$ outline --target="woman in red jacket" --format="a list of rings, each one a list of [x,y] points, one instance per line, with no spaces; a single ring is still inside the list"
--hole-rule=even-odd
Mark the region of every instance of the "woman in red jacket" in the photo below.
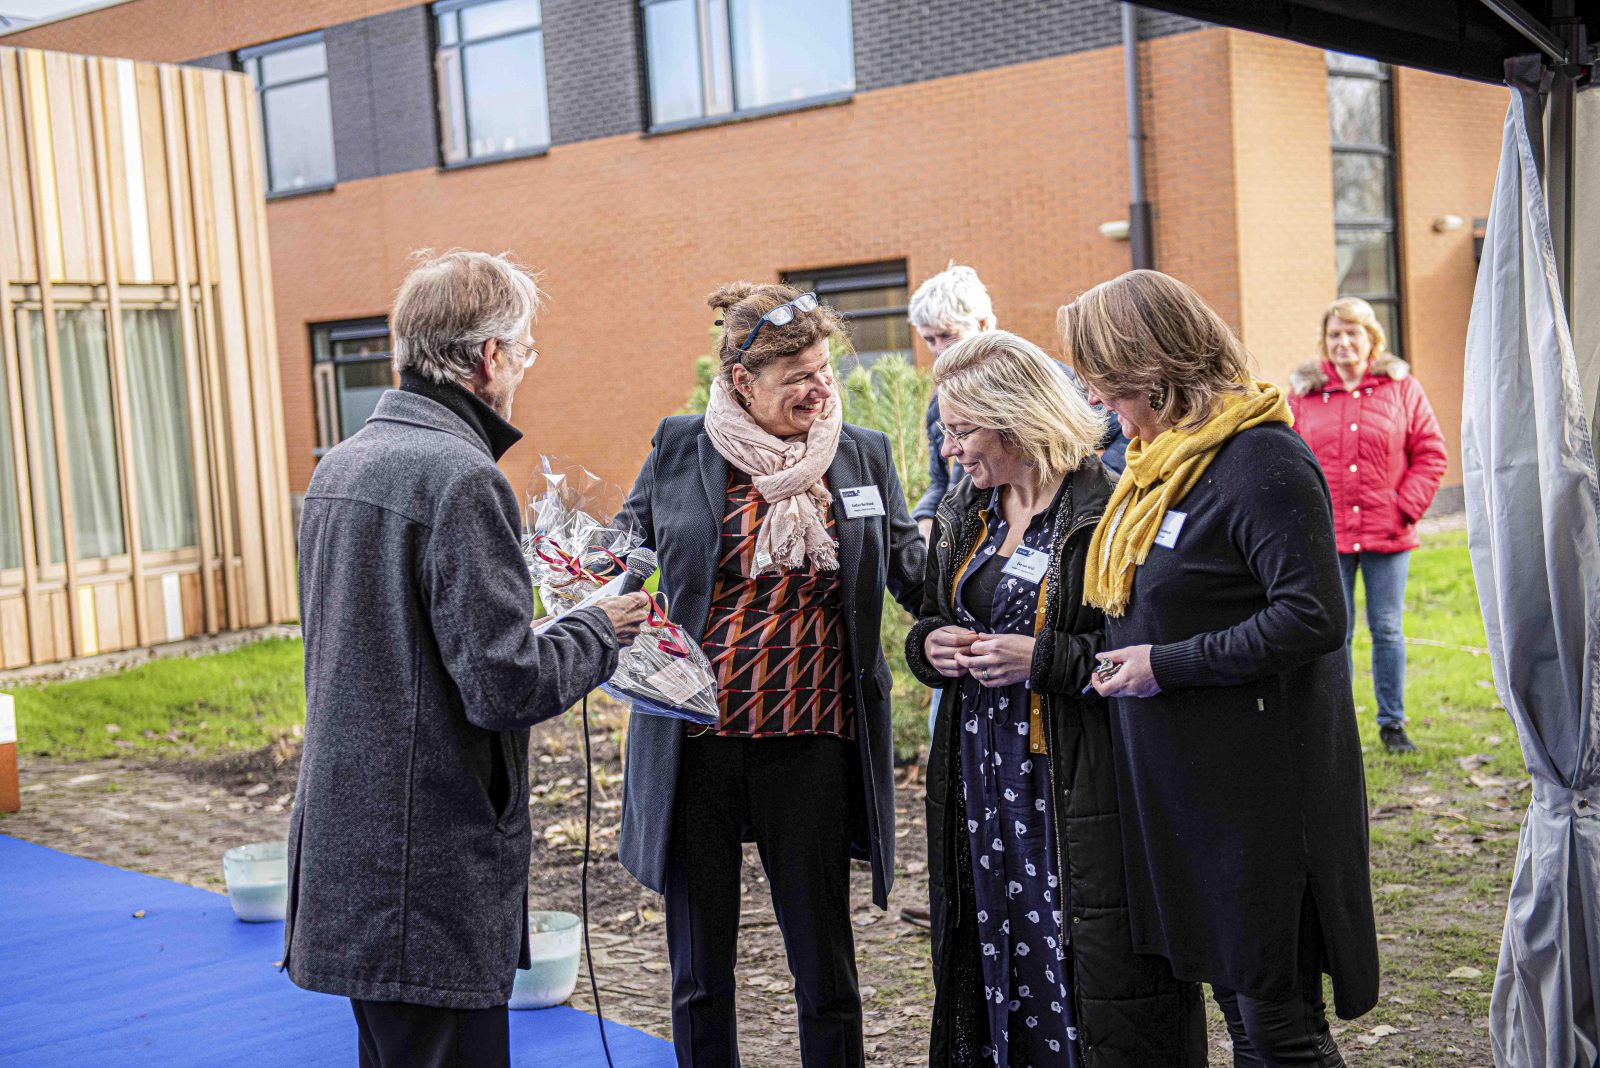
[[[1386,350],[1386,335],[1368,302],[1357,298],[1340,298],[1325,310],[1320,341],[1322,359],[1303,364],[1291,375],[1291,402],[1296,428],[1312,448],[1328,480],[1332,497],[1337,543],[1350,622],[1346,650],[1355,626],[1354,590],[1357,571],[1362,572],[1372,644],[1372,668],[1381,740],[1388,752],[1414,752],[1415,746],[1406,735],[1403,686],[1405,662],[1402,616],[1410,551],[1419,545],[1414,526],[1432,502],[1447,463],[1445,444],[1429,401],[1406,363]]]

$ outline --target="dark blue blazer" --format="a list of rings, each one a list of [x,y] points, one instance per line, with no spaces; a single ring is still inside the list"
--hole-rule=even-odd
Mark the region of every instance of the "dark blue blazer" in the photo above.
[[[856,843],[859,858],[871,860],[874,903],[885,908],[894,873],[895,815],[890,699],[892,679],[879,642],[885,589],[913,615],[921,595],[925,548],[907,509],[887,437],[882,433],[845,424],[828,477],[843,583],[843,611],[852,665],[866,841]],[[617,520],[634,524],[659,557],[662,591],[668,596],[670,617],[699,641],[705,632],[718,559],[728,483],[728,465],[703,430],[704,416],[670,416],[659,425],[648,457]],[[619,856],[624,866],[643,884],[659,892],[663,890],[685,726],[680,720],[634,713],[629,726]],[[840,490],[865,485],[877,486],[887,514],[877,517],[847,519],[839,498]]]

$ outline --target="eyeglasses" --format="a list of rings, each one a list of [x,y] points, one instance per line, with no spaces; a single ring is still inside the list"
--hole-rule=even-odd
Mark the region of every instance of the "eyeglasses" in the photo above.
[[[797,313],[815,310],[818,306],[818,297],[813,293],[807,292],[792,300],[776,307],[763,316],[749,334],[739,348],[740,353],[747,351],[764,325],[770,324],[780,328],[793,321]]]
[[[974,427],[966,431],[958,433],[952,430],[940,421],[937,425],[942,435],[959,451],[964,449],[965,439],[985,428],[979,427]]]
[[[519,341],[503,341],[502,344],[509,349],[521,348],[526,350],[521,357],[523,369],[531,367],[538,357],[539,353],[537,349],[530,344],[523,343]]]

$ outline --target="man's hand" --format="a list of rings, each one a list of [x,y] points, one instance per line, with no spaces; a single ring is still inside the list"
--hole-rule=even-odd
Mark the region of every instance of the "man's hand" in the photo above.
[[[967,648],[957,654],[957,663],[987,687],[998,688],[1027,680],[1031,675],[1035,638],[1027,635],[1009,634],[979,635]]]
[[[1145,644],[1095,654],[1100,661],[1110,661],[1114,667],[1104,674],[1097,669],[1090,680],[1096,691],[1104,697],[1146,698],[1160,693],[1161,689],[1154,677],[1150,659],[1151,645]]]
[[[645,592],[635,592],[624,596],[603,598],[595,602],[595,606],[601,609],[609,619],[615,631],[619,643],[625,645],[631,642],[638,634],[649,610],[650,601]]]
[[[958,662],[958,658],[977,637],[976,633],[968,629],[955,626],[943,626],[929,633],[924,640],[924,652],[931,665],[943,676],[950,678],[958,678],[967,672]]]

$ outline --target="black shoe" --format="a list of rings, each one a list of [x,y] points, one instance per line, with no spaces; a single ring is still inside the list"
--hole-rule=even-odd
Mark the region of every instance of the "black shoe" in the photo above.
[[[1397,726],[1380,726],[1380,737],[1384,747],[1390,754],[1400,754],[1413,753],[1417,751],[1417,747],[1408,737],[1403,725]]]
[[[926,907],[906,907],[901,910],[900,917],[903,921],[918,927],[931,929],[931,910]]]

